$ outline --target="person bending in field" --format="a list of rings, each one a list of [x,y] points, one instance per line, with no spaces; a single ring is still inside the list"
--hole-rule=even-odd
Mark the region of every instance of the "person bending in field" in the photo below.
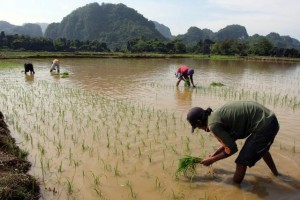
[[[191,82],[192,84],[192,86],[195,87],[193,80],[194,69],[190,68],[186,66],[182,66],[178,68],[176,73],[175,74],[178,79],[177,83],[176,84],[177,88],[178,87],[180,82],[183,80],[184,80],[185,84],[186,82],[188,87],[189,87]]]
[[[211,107],[204,110],[199,107],[195,107],[190,110],[187,115],[187,121],[191,124],[193,133],[195,128],[202,129],[207,132],[211,132],[219,141],[222,145],[214,153],[203,159],[202,164],[208,166],[219,160],[229,157],[238,151],[236,140],[247,138],[238,156],[235,161],[236,165],[235,173],[233,179],[234,182],[239,184],[243,181],[247,168],[254,166],[256,162],[262,158],[275,176],[279,175],[269,150],[279,130],[279,124],[275,115],[272,111],[261,105],[255,102],[249,101],[233,101],[235,102],[230,102],[217,109],[213,113]]]
[[[24,71],[26,75],[28,73],[26,72],[30,72],[30,74],[35,74],[34,68],[32,63],[28,62],[24,63]]]
[[[57,73],[61,72],[60,71],[60,64],[58,59],[54,59],[51,66],[50,72],[54,71],[52,70],[57,70]]]

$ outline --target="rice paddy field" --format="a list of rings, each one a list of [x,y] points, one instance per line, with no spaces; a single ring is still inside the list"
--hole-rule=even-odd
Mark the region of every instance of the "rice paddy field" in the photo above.
[[[192,59],[128,59],[107,58],[103,59],[61,59],[61,72],[66,72],[67,76],[49,72],[52,60],[46,59],[31,60],[35,69],[35,75],[24,75],[23,63],[27,60],[5,60],[5,67],[0,68],[0,109],[5,117],[13,136],[21,148],[29,152],[29,160],[32,164],[30,174],[36,177],[42,186],[41,199],[144,199],[190,199],[229,199],[299,199],[300,192],[300,63],[283,63],[240,61],[219,61]],[[208,167],[197,165],[195,174],[176,174],[179,159],[186,155],[204,157],[211,153],[221,145],[211,134],[198,130],[192,135],[190,126],[185,119],[189,109],[195,106],[216,108],[229,101],[235,100],[253,100],[265,105],[276,113],[280,124],[280,130],[270,151],[281,175],[275,178],[263,161],[259,161],[256,165],[248,170],[243,183],[239,186],[232,184],[232,177],[235,170],[235,160],[237,153]],[[197,88],[185,88],[182,83],[176,88],[175,72],[180,65],[187,65],[195,69],[194,81]],[[239,148],[243,145],[244,140],[237,140]],[[13,66],[6,63],[13,62]]]

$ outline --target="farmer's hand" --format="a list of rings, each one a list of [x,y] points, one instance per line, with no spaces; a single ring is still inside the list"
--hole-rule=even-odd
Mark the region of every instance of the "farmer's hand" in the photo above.
[[[201,163],[202,164],[206,166],[208,166],[214,163],[215,161],[214,162],[214,157],[210,156],[208,157],[203,159]]]

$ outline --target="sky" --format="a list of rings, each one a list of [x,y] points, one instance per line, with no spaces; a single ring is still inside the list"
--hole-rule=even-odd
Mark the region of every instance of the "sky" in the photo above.
[[[189,28],[193,26],[202,29],[206,28],[216,32],[228,25],[238,24],[244,26],[250,36],[257,34],[264,36],[272,32],[276,32],[282,36],[289,36],[300,40],[300,0],[122,0],[108,0],[104,1],[94,0],[6,0],[0,7],[0,21],[6,21],[15,25],[21,25],[25,23],[34,23],[38,22],[43,23],[61,22],[63,18],[69,14],[74,10],[87,4],[96,2],[100,4],[105,3],[111,3],[116,4],[121,3],[135,10],[149,20],[156,21],[170,28],[172,35],[185,34]]]

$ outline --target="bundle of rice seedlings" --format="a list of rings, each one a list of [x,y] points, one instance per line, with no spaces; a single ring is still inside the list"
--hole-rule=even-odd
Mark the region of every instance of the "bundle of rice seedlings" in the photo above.
[[[225,86],[223,83],[219,82],[213,82],[209,85],[215,87],[220,87]]]
[[[187,79],[184,79],[184,86],[186,87],[190,87],[190,81],[187,77]]]
[[[178,168],[175,174],[177,178],[179,176],[177,175],[183,174],[184,176],[188,176],[186,175],[191,174],[193,177],[196,173],[196,165],[202,162],[202,158],[198,157],[194,157],[189,155],[185,155],[185,156],[179,159],[179,160]]]
[[[61,77],[61,78],[65,78],[69,77],[69,73],[67,72],[62,72],[64,73],[60,73]]]

